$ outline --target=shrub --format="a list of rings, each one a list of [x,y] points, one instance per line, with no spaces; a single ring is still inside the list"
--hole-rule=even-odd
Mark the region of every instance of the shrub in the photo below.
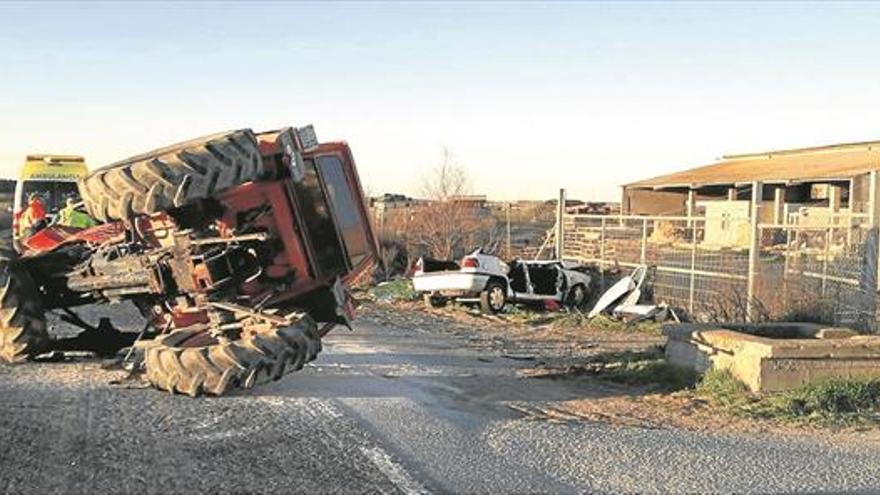
[[[738,380],[727,370],[712,369],[703,376],[697,387],[697,394],[708,398],[724,409],[732,413],[746,416],[794,421],[814,421],[833,425],[857,422],[876,422],[880,417],[880,379],[831,379],[807,384],[790,391],[759,397],[753,395],[743,383]]]
[[[738,408],[743,406],[749,402],[749,391],[746,385],[740,381],[728,370],[724,369],[712,368],[705,373],[700,379],[696,389],[698,395],[715,400],[721,406],[727,408]]]
[[[809,384],[785,394],[785,404],[789,412],[796,416],[861,414],[868,413],[875,413],[880,405],[880,379],[833,379]]]
[[[378,301],[386,302],[405,301],[412,301],[418,299],[419,295],[413,288],[410,279],[399,279],[381,283],[370,289],[369,293],[371,297]]]

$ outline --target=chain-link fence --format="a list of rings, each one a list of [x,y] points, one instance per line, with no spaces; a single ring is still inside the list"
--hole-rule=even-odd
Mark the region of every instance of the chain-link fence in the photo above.
[[[652,269],[651,286],[655,302],[665,302],[697,320],[716,321],[773,320],[806,320],[845,325],[865,331],[875,331],[877,252],[875,232],[856,222],[836,222],[829,226],[761,225],[754,229],[748,222],[730,224],[727,220],[709,219],[702,217],[673,217],[565,215],[563,219],[563,258],[597,264],[604,275],[618,267],[623,273],[635,266],[646,265]],[[749,260],[754,251],[755,257],[751,272]]]
[[[776,320],[812,320],[856,328],[865,331],[875,331],[877,263],[876,232],[865,225],[759,225],[759,255],[755,273],[754,301],[757,318]]]

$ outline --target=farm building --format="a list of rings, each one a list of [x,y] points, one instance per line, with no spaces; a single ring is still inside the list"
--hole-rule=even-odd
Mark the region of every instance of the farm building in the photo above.
[[[846,223],[858,217],[874,223],[880,210],[877,174],[880,169],[880,141],[873,141],[725,156],[716,163],[623,185],[622,213],[633,215],[662,215],[748,217],[753,185],[760,184],[760,222],[773,224],[822,222]]]

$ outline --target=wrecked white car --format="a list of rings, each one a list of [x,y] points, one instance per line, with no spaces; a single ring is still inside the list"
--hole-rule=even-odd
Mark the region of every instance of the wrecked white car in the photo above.
[[[508,302],[525,303],[545,303],[549,301],[572,307],[580,307],[586,302],[592,279],[581,265],[560,261],[535,261],[515,260],[509,264],[479,249],[461,259],[460,263],[421,258],[417,262],[412,280],[414,289],[423,295],[425,303],[430,307],[440,307],[450,300],[468,303],[479,303],[481,310],[486,313],[499,313]]]

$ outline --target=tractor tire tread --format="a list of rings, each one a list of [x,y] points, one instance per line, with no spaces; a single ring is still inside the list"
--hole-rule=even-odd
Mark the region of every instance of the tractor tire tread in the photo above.
[[[264,168],[257,138],[251,130],[245,129],[206,136],[143,154],[97,169],[79,181],[79,190],[88,213],[101,222],[124,220],[136,215],[156,213],[176,208],[203,199],[207,199],[243,183],[259,179]]]
[[[156,388],[170,392],[193,396],[206,395],[220,396],[236,388],[248,388],[275,380],[302,368],[303,364],[314,359],[321,348],[315,321],[307,315],[303,315],[291,326],[274,328],[267,331],[245,336],[236,340],[195,347],[180,347],[179,344],[198,332],[194,330],[182,329],[156,338],[146,351],[145,362],[147,380]]]
[[[12,364],[21,362],[38,354],[44,350],[49,341],[49,337],[38,290],[36,285],[27,271],[15,261],[14,256],[4,254],[0,254],[0,362]]]

